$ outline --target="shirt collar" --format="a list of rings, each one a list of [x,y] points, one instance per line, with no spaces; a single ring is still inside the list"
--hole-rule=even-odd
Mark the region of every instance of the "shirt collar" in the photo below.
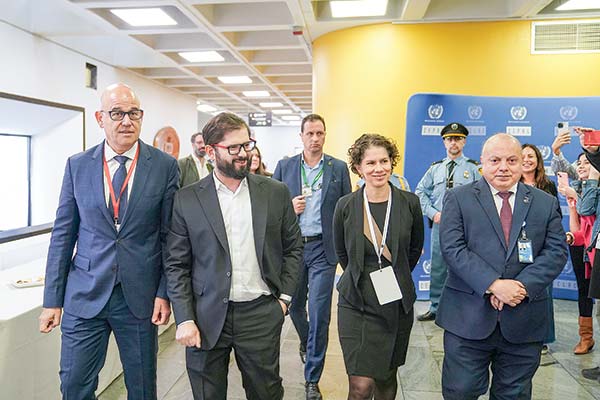
[[[447,157],[445,161],[445,164],[447,164],[451,162],[452,161],[454,161],[457,165],[462,163],[466,158],[463,153],[462,155],[453,160],[451,158]]]
[[[486,180],[486,182],[489,186],[492,194],[492,196],[496,196],[500,191],[495,188]],[[507,191],[512,192],[513,195],[515,195],[517,190],[518,184],[520,182],[517,182]]]
[[[106,141],[105,140],[104,151],[104,155],[106,160],[109,161],[113,159],[114,157],[119,155],[110,147]],[[139,145],[137,140],[132,147],[121,155],[126,156],[131,160],[133,160],[137,151]]]
[[[215,185],[217,192],[220,191],[227,191],[225,192],[230,193],[237,194],[240,190],[241,188],[245,188],[248,186],[247,179],[248,178],[244,178],[241,182],[236,191],[237,192],[232,192],[227,186],[218,179],[217,175],[213,172],[213,177],[215,184]]]
[[[313,167],[308,166],[305,161],[304,158],[303,151],[301,154],[301,160],[302,164],[305,168],[312,169],[313,169],[322,165],[324,161],[324,152],[322,155],[318,163]]]

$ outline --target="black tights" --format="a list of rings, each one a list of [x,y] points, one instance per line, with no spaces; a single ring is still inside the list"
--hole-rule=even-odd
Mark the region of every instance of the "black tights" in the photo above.
[[[589,296],[589,291],[590,279],[585,279],[585,264],[583,260],[584,250],[584,246],[570,246],[569,249],[574,272],[575,273],[578,290],[578,301],[579,315],[582,317],[591,317],[593,310],[593,301]]]
[[[389,374],[388,378],[381,380],[363,376],[349,376],[349,389],[348,400],[370,400],[374,398],[374,400],[395,400],[397,389],[396,369],[393,369]]]

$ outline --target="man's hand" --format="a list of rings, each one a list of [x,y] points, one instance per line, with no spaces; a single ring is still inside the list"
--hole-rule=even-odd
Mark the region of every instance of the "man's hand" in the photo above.
[[[438,224],[440,224],[441,220],[441,212],[437,212],[434,216],[433,219],[433,223]]]
[[[590,167],[588,179],[595,180],[599,180],[600,176],[600,173],[594,167],[590,165]]]
[[[304,194],[299,196],[297,196],[292,199],[293,208],[296,215],[301,215],[304,211],[306,206],[306,202]]]
[[[282,300],[278,299],[279,302],[281,306],[284,317],[287,313],[288,308],[287,306]]]
[[[492,283],[488,289],[499,301],[512,307],[520,304],[527,294],[524,285],[518,281],[510,279],[498,279]]]
[[[200,348],[201,344],[201,339],[199,330],[194,321],[191,321],[180,324],[177,328],[176,331],[176,340],[178,343],[187,347],[195,347]]]
[[[168,323],[171,313],[170,304],[168,300],[156,296],[154,303],[154,308],[152,318],[152,323],[156,325],[165,325]]]
[[[39,329],[41,333],[48,333],[52,331],[56,327],[61,323],[62,308],[43,308],[41,313],[39,317]]]
[[[569,144],[571,140],[570,136],[570,132],[565,132],[556,136],[551,146],[553,153],[558,156],[560,153],[560,149],[563,145],[568,144]]]
[[[492,294],[490,297],[490,302],[493,308],[499,311],[501,311],[504,305],[496,296]]]

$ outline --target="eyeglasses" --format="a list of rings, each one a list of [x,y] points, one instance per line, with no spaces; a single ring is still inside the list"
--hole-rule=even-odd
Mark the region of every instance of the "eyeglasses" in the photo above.
[[[122,121],[127,114],[131,121],[140,120],[143,116],[143,110],[139,109],[133,109],[127,112],[119,110],[101,111],[108,114],[111,120],[116,121]]]
[[[243,148],[246,153],[250,152],[254,149],[256,145],[256,141],[252,139],[251,140],[242,144],[236,144],[227,146],[216,144],[211,145],[215,147],[227,149],[229,154],[232,155],[238,155],[243,147]]]

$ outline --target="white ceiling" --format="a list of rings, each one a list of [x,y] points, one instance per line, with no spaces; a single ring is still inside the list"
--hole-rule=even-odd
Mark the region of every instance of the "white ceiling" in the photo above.
[[[249,112],[268,111],[259,106],[259,102],[280,102],[294,113],[301,115],[312,112],[312,41],[327,32],[364,24],[389,22],[402,23],[483,20],[502,20],[596,16],[600,15],[600,9],[583,13],[557,13],[553,9],[565,0],[389,0],[387,14],[382,17],[335,20],[330,15],[328,1],[292,0],[14,0],[0,0],[0,19],[113,66],[127,68],[142,76],[196,97],[200,102],[243,115]],[[112,15],[108,9],[159,7],[177,21],[179,25],[164,27],[132,28]],[[181,51],[201,51],[215,50],[225,57],[225,63],[190,63],[176,54]],[[253,84],[224,85],[216,78],[223,75],[249,75]],[[247,98],[241,93],[247,90],[267,90],[270,98]],[[294,36],[294,27],[299,27],[303,33]],[[282,122],[274,115],[274,123]]]

